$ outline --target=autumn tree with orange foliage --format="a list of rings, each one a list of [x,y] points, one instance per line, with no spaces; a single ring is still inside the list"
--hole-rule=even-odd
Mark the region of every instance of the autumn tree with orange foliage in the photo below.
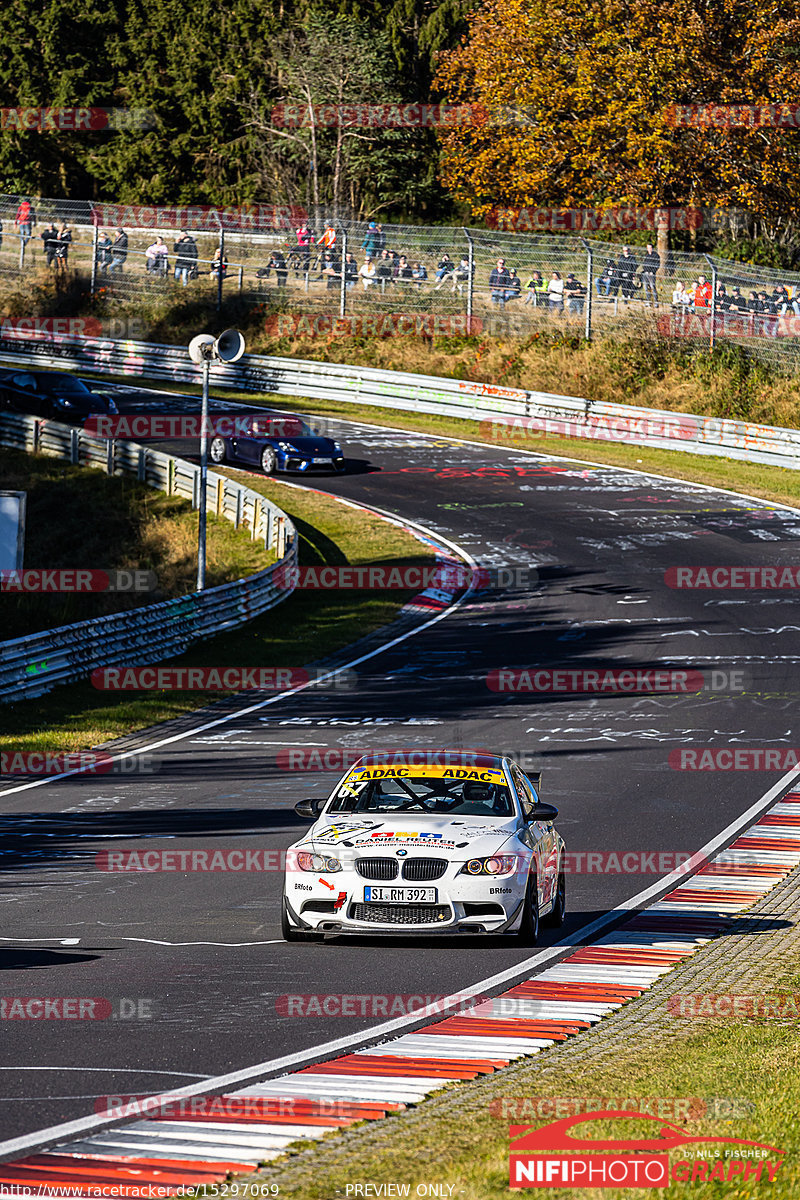
[[[673,128],[664,113],[672,104],[780,104],[800,99],[800,0],[755,5],[751,0],[662,0],[486,0],[471,17],[469,33],[461,47],[440,57],[436,84],[444,101],[521,108],[531,124],[517,127],[461,126],[442,132],[442,182],[480,218],[495,205],[532,206],[688,205],[702,207],[744,208],[774,223],[794,218],[800,209],[800,129]]]

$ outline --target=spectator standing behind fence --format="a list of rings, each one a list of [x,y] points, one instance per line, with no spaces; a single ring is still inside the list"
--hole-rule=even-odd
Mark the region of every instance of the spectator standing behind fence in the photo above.
[[[422,282],[427,281],[428,277],[427,271],[424,265],[420,262],[415,262],[412,272],[412,278],[416,283],[418,288],[421,288]]]
[[[693,300],[695,313],[699,313],[703,314],[710,309],[712,297],[712,284],[702,274],[698,278]]]
[[[526,290],[525,305],[531,304],[538,307],[546,297],[546,283],[538,270],[532,271],[532,273],[525,286]]]
[[[107,231],[100,230],[96,248],[96,261],[98,269],[102,272],[106,271],[111,260],[112,252],[112,241]]]
[[[334,251],[329,250],[325,250],[322,255],[321,268],[321,277],[325,278],[327,282],[327,290],[338,290],[341,273],[341,267],[340,260]]]
[[[385,248],[382,252],[375,265],[375,278],[380,283],[382,291],[385,291],[386,286],[392,280],[394,273],[394,259],[391,251]]]
[[[376,266],[371,256],[367,255],[359,271],[359,276],[361,277],[364,291],[366,291],[376,283]]]
[[[274,270],[276,275],[277,285],[279,288],[287,286],[288,269],[285,257],[282,251],[278,248],[272,250],[270,258],[264,271],[264,273],[268,279],[270,271]]]
[[[647,304],[651,296],[653,306],[658,306],[658,298],[656,278],[661,265],[661,258],[651,243],[647,243],[646,250],[642,263],[641,273],[643,293],[642,298]]]
[[[347,290],[351,290],[355,287],[358,277],[358,265],[352,253],[348,252],[345,259],[344,270],[345,286]]]
[[[55,255],[55,266],[57,273],[65,273],[67,268],[68,260],[69,248],[72,242],[72,234],[65,223],[62,223],[57,236]]]
[[[521,295],[522,289],[521,281],[515,267],[509,270],[509,282],[505,294],[506,301],[517,299]]]
[[[730,300],[730,309],[742,312],[747,311],[748,306],[746,298],[742,294],[740,289],[737,285],[733,290]]]
[[[449,255],[444,251],[438,265],[435,275],[435,279],[437,283],[441,281],[454,270],[454,264]]]
[[[672,294],[672,307],[679,312],[687,313],[691,305],[691,299],[682,281],[677,281]]]
[[[451,293],[458,291],[459,295],[463,294],[464,289],[469,283],[471,278],[471,274],[474,274],[474,267],[471,271],[468,257],[462,257],[459,264],[450,277],[452,281]]]
[[[124,229],[118,228],[112,247],[112,258],[108,268],[108,274],[115,270],[122,271],[128,255],[128,236]]]
[[[381,247],[382,236],[375,221],[369,223],[367,232],[364,239],[361,244],[361,248],[365,251],[365,255],[368,259],[373,260]]]
[[[625,304],[629,304],[635,289],[635,276],[638,264],[637,260],[628,247],[624,245],[623,252],[618,261],[617,265],[620,287]]]
[[[314,240],[314,235],[306,222],[304,222],[296,229],[297,249],[301,262],[301,267],[303,271],[308,271],[310,260],[310,252],[311,246]]]
[[[337,237],[336,231],[331,223],[327,222],[325,225],[324,231],[320,238],[317,240],[317,244],[323,246],[325,250],[332,251],[336,243]]]
[[[574,273],[569,273],[564,284],[564,295],[567,300],[568,313],[572,315],[579,315],[583,313],[584,309],[585,298],[587,294],[587,289],[582,282],[577,279]]]
[[[52,221],[40,234],[42,241],[46,267],[50,267],[54,264],[58,239],[58,232]]]
[[[146,270],[151,273],[157,274],[163,277],[167,274],[168,260],[168,249],[164,241],[162,236],[159,235],[153,243],[146,249]]]
[[[179,230],[179,236],[173,244],[173,251],[175,255],[174,272],[174,281],[180,280],[184,287],[188,286],[189,279],[195,276],[197,269],[198,250],[196,240],[185,230]]]
[[[510,275],[506,268],[504,259],[498,259],[496,266],[492,270],[489,277],[489,284],[491,291],[491,302],[505,307],[506,297],[506,291],[510,279]]]
[[[564,288],[564,282],[559,272],[554,271],[548,284],[548,303],[550,311],[559,311],[563,312]]]
[[[598,297],[604,297],[609,300],[613,287],[613,296],[617,297],[619,286],[619,279],[616,261],[612,258],[607,258],[603,270],[596,280],[596,288]]]
[[[24,198],[18,207],[15,219],[15,224],[20,238],[24,246],[30,240],[32,232],[32,228],[36,223],[36,214],[29,198]]]
[[[394,272],[394,276],[395,280],[402,283],[412,279],[412,269],[405,255],[401,255],[398,261],[395,265]]]
[[[215,249],[210,268],[210,275],[213,280],[218,280],[221,274],[223,280],[226,275],[228,270],[228,261],[227,257],[223,255],[221,248],[219,246]]]

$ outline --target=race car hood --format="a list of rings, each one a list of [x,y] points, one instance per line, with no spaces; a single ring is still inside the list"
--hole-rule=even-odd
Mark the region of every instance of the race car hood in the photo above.
[[[304,437],[305,436],[270,436],[263,439],[269,442],[277,449],[281,443],[292,446],[302,457],[325,456],[334,457],[334,441],[325,437],[319,436]]]
[[[518,828],[518,818],[512,817],[428,815],[410,811],[401,817],[377,814],[373,817],[323,817],[312,828],[303,842],[304,847],[312,843],[314,852],[331,855],[339,846],[351,852],[382,854],[400,849],[416,854],[437,852],[460,860],[497,853]]]

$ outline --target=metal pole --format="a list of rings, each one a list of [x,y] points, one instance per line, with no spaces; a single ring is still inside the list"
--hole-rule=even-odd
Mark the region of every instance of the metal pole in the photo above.
[[[341,267],[340,296],[339,315],[343,318],[346,314],[346,280],[345,267],[347,256],[347,231],[343,229],[342,236],[341,255],[340,259]]]
[[[474,252],[474,246],[473,239],[465,227],[461,228],[468,242],[468,254],[469,276],[467,283],[467,329],[468,333],[472,333],[473,299]]]
[[[97,257],[98,235],[99,230],[98,225],[94,222],[93,231],[93,251],[90,290],[91,297],[94,298],[96,290],[97,264]]]
[[[593,285],[593,252],[585,239],[581,238],[581,241],[587,253],[587,290],[585,320],[585,339],[587,342],[591,341],[592,327]]]
[[[206,528],[207,458],[208,438],[207,434],[209,391],[209,377],[210,363],[206,359],[202,364],[202,393],[200,447],[200,471],[197,580],[196,589],[201,592],[205,587],[206,565]]]
[[[712,278],[711,317],[710,345],[709,347],[712,352],[715,348],[716,302],[717,294],[717,273],[715,265],[713,261],[707,254],[702,254],[711,268]]]

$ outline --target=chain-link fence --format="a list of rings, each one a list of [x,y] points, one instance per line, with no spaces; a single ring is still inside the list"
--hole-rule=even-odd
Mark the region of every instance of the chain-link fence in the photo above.
[[[321,209],[310,224],[303,209],[260,205],[220,210],[200,207],[174,209],[0,196],[0,274],[8,279],[33,272],[81,273],[92,296],[103,296],[108,308],[170,293],[169,289],[192,288],[220,298],[233,292],[261,310],[274,333],[299,336],[487,333],[491,335],[528,337],[543,329],[560,330],[571,336],[621,336],[637,316],[637,329],[693,347],[736,343],[775,366],[793,370],[800,362],[800,275],[738,263],[700,253],[671,251],[662,257],[652,250],[564,234],[512,232],[461,227],[404,226],[349,220]]]

